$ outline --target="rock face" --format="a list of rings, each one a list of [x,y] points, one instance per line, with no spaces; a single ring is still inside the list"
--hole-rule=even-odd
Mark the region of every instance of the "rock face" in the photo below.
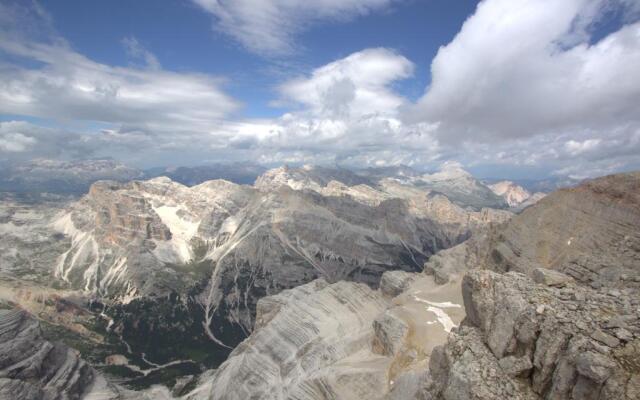
[[[509,206],[514,209],[523,209],[533,204],[543,198],[546,194],[539,192],[531,193],[521,186],[511,181],[501,181],[487,186],[495,193],[495,194],[504,198]]]
[[[556,192],[512,219],[503,226],[439,254],[426,264],[426,272],[447,277],[451,272],[474,266],[486,269],[469,272],[464,278],[462,288],[467,316],[461,328],[450,335],[447,344],[434,350],[430,363],[430,376],[425,380],[420,399],[492,399],[515,398],[590,399],[634,399],[640,397],[640,355],[639,351],[640,319],[639,261],[640,173],[630,173],[600,178],[577,187]]]
[[[60,343],[51,343],[43,338],[38,322],[22,311],[17,310],[9,311],[0,309],[0,399],[23,400],[96,399],[123,400],[163,398],[159,392],[143,393],[136,393],[107,382],[107,380],[80,358],[78,352]]]
[[[211,391],[207,393],[196,392],[190,396],[194,398],[241,400],[252,398],[269,399],[323,399],[327,398],[358,399],[370,394],[372,399],[380,398],[386,390],[386,362],[379,362],[383,357],[372,354],[369,347],[374,334],[370,322],[387,306],[386,301],[380,294],[361,284],[341,282],[330,285],[323,280],[316,281],[259,301],[255,332],[232,352],[228,359],[216,372],[210,384]]]
[[[448,332],[458,324],[464,316],[461,305],[462,299],[458,289],[459,281],[440,285],[424,274],[391,271],[384,274],[378,292],[365,285],[349,282],[328,283],[322,279],[261,299],[258,303],[255,329],[251,335],[235,349],[218,370],[200,381],[200,385],[186,397],[190,400],[259,398],[264,399],[373,399],[410,398],[418,392],[425,377],[425,371],[432,348],[445,342]]]
[[[492,399],[515,398],[594,399],[633,399],[640,395],[640,346],[640,316],[638,312],[640,301],[637,296],[613,296],[605,291],[597,291],[569,282],[562,288],[536,284],[526,276],[513,272],[502,275],[491,271],[472,271],[463,280],[463,293],[467,315],[465,326],[449,337],[448,344],[434,351],[430,362],[431,380],[427,381],[424,397],[436,399]],[[612,314],[620,322],[611,324]],[[625,328],[613,327],[624,324]]]
[[[595,289],[603,287],[614,288],[639,288],[639,282],[637,266],[640,259],[640,234],[638,230],[640,223],[640,173],[635,172],[599,178],[573,188],[559,190],[547,196],[534,206],[513,217],[500,228],[493,227],[456,248],[445,250],[431,259],[426,267],[426,273],[445,275],[449,269],[461,271],[481,267],[500,272],[517,271],[533,277],[535,271],[540,268],[557,271]]]
[[[539,267],[560,271],[593,288],[607,287],[614,288],[631,287],[637,289],[640,285],[638,274],[638,264],[640,257],[640,172],[602,177],[574,188],[560,190],[542,200],[534,207],[529,208],[508,223],[503,231],[491,240],[488,267],[498,271],[517,271],[530,274]]]
[[[496,194],[503,197],[506,200],[510,207],[514,207],[520,204],[530,197],[532,195],[527,190],[511,181],[501,181],[487,186]]]

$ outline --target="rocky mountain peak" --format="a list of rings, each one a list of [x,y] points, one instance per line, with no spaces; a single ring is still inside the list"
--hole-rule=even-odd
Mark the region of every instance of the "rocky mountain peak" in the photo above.
[[[494,193],[502,197],[506,200],[510,207],[516,207],[523,203],[533,195],[524,188],[511,181],[505,180],[487,186],[494,192]]]

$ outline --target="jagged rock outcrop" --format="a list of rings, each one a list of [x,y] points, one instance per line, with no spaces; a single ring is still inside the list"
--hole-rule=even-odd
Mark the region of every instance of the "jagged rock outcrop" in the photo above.
[[[640,315],[638,311],[640,299],[630,291],[622,295],[603,290],[597,291],[569,281],[562,288],[535,283],[530,278],[515,272],[500,274],[489,271],[472,271],[464,277],[463,292],[467,314],[464,326],[449,337],[448,344],[435,350],[431,357],[430,368],[431,376],[422,397],[430,399],[490,399],[515,398],[532,399],[543,398],[566,399],[636,399],[640,393]]]

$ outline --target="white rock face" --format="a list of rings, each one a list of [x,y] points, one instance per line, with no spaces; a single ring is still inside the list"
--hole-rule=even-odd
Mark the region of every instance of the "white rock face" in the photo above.
[[[488,186],[493,192],[502,197],[506,200],[510,207],[515,207],[519,205],[531,197],[531,194],[527,190],[511,181],[501,181],[494,184]]]
[[[186,398],[190,400],[209,399],[316,399],[385,399],[393,392],[403,392],[396,389],[396,383],[403,385],[404,392],[418,389],[418,385],[407,385],[407,376],[420,376],[429,361],[429,354],[434,347],[445,343],[447,335],[464,317],[458,278],[445,285],[437,285],[431,277],[421,274],[410,276],[394,271],[384,282],[403,281],[404,290],[394,298],[385,296],[382,291],[373,291],[365,285],[347,282],[340,282],[329,285],[323,279],[259,300],[255,331],[233,351],[228,360]]]
[[[240,400],[252,398],[269,399],[323,399],[327,398],[360,399],[363,395],[376,393],[372,399],[380,398],[386,389],[386,367],[388,360],[372,353],[370,345],[373,338],[372,320],[388,305],[382,295],[361,284],[342,282],[329,285],[322,279],[290,290],[284,291],[272,298],[267,298],[259,303],[256,332],[236,348],[229,358],[216,372],[210,384],[210,392],[195,391],[188,398]]]

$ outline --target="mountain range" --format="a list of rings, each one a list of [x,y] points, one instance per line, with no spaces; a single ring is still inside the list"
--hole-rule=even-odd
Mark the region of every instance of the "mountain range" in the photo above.
[[[534,365],[513,375],[495,375],[501,389],[524,396],[548,396],[554,385],[520,382],[521,375],[536,376],[536,368],[551,368],[542,379],[555,379],[556,364],[537,367],[534,350],[519,347],[518,340],[506,350],[495,350],[509,328],[485,321],[520,321],[527,308],[509,308],[507,299],[517,296],[516,302],[554,304],[554,313],[564,306],[562,289],[607,305],[600,297],[614,290],[623,301],[608,305],[614,314],[625,316],[625,332],[613,335],[620,344],[635,343],[634,299],[637,288],[638,232],[638,173],[607,177],[547,195],[533,194],[512,182],[487,185],[456,165],[447,165],[441,171],[427,175],[404,168],[350,170],[309,166],[277,168],[263,172],[251,186],[219,179],[188,186],[163,176],[145,180],[99,180],[82,197],[42,199],[36,202],[7,197],[0,201],[0,308],[20,308],[33,316],[11,312],[0,315],[8,333],[28,329],[41,332],[6,349],[62,342],[77,349],[90,366],[82,385],[109,384],[112,398],[131,396],[184,396],[189,399],[301,398],[465,398],[462,393],[446,395],[447,379],[463,379],[461,385],[487,385],[468,374],[456,375],[459,368],[503,362],[505,371],[528,361]],[[20,382],[39,376],[20,373],[0,385],[0,393],[26,393]],[[53,396],[84,396],[87,392],[56,383],[42,389]],[[507,297],[488,299],[482,282],[501,288],[514,287]],[[17,371],[36,361],[32,357],[19,362],[15,355],[1,368]],[[628,373],[613,368],[610,375],[627,380],[623,387],[635,390]],[[569,384],[571,390],[584,391],[587,383],[602,388],[605,381]],[[475,346],[479,351],[461,359],[460,346]],[[585,321],[599,321],[590,308],[585,308]],[[550,288],[527,292],[526,288],[537,283]],[[37,365],[62,365],[46,358]],[[615,358],[606,365],[624,365]],[[577,357],[578,348],[566,352]]]

